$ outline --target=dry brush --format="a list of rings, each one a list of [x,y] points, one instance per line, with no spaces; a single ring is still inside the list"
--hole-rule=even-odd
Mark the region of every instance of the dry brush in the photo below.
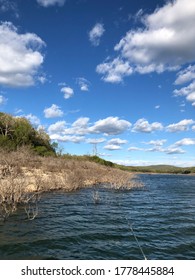
[[[5,220],[12,213],[16,210],[18,205],[24,205],[25,210],[28,218],[33,219],[38,214],[37,203],[42,192],[45,192],[57,190],[63,190],[68,192],[77,190],[84,187],[93,186],[99,184],[103,184],[107,187],[118,189],[125,188],[130,189],[141,185],[133,179],[136,177],[132,174],[115,168],[103,166],[99,164],[85,160],[65,159],[61,157],[41,157],[36,155],[25,148],[21,148],[20,150],[7,153],[1,149],[0,154],[0,216]]]

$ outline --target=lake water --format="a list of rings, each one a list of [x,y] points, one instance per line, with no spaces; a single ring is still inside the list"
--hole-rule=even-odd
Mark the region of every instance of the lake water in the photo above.
[[[139,179],[144,183],[144,187],[128,191],[120,191],[110,190],[103,188],[96,188],[99,196],[99,203],[94,203],[94,189],[85,189],[72,193],[51,193],[43,195],[39,204],[39,214],[35,220],[27,221],[24,211],[19,211],[8,219],[5,223],[0,223],[0,259],[122,259],[144,259],[139,245],[148,259],[195,259],[195,176],[159,175],[139,175]]]

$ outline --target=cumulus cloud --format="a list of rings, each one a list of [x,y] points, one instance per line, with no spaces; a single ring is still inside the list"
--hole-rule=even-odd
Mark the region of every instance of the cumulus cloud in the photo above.
[[[146,119],[142,118],[143,119],[139,119],[134,125],[132,131],[135,132],[139,132],[150,133],[154,131],[161,130],[163,129],[163,125],[162,124],[158,122],[154,122],[150,124]]]
[[[108,141],[106,146],[104,146],[104,149],[109,150],[118,150],[122,149],[122,147],[120,147],[128,142],[129,141],[118,138],[114,138],[112,139],[111,139]]]
[[[90,30],[89,35],[89,39],[93,46],[98,46],[100,44],[100,40],[105,31],[104,27],[102,23],[98,23]]]
[[[195,106],[195,92],[193,92],[189,94],[186,98],[186,100],[192,102],[192,106]]]
[[[99,144],[104,142],[107,140],[104,138],[88,138],[87,140],[86,138],[86,143],[93,144]]]
[[[120,150],[121,148],[121,146],[119,145],[115,145],[112,144],[104,146],[104,149],[109,150]]]
[[[77,82],[79,86],[81,91],[89,91],[90,82],[86,79],[82,77],[78,78],[77,77]]]
[[[191,82],[188,86],[180,88],[181,89],[175,89],[174,91],[174,95],[177,96],[185,96],[187,101],[191,102],[193,107],[194,105],[195,107],[195,80]]]
[[[63,6],[66,0],[37,0],[37,3],[44,7],[47,7],[56,5]]]
[[[89,122],[89,118],[85,117],[81,117],[79,118],[74,122],[73,122],[71,127],[66,129],[64,132],[66,134],[72,134],[81,135],[85,135],[89,133],[89,127],[88,129]]]
[[[73,127],[80,128],[78,127],[86,128],[88,126],[89,118],[85,117],[82,117],[78,118],[74,123],[73,121],[72,127]]]
[[[177,89],[174,90],[174,95],[177,96],[187,96],[195,91],[195,81],[193,81],[193,82],[188,85],[188,86],[180,88],[179,90]]]
[[[10,22],[4,22],[0,24],[0,84],[2,85],[14,87],[25,87],[34,85],[35,81],[35,76],[37,73],[39,68],[43,62],[44,58],[42,53],[40,52],[40,48],[45,45],[41,38],[34,34],[33,33],[19,34],[17,28]]]
[[[190,65],[185,69],[181,71],[177,74],[177,79],[176,79],[174,84],[176,85],[180,85],[185,83],[190,82],[188,85],[179,89],[175,89],[174,91],[174,95],[177,96],[185,96],[187,101],[191,102],[193,107],[194,105],[195,107],[195,65]]]
[[[174,145],[172,145],[166,148],[164,148],[160,146],[156,146],[150,149],[145,149],[145,151],[150,152],[160,152],[168,154],[182,154],[186,152],[183,149],[179,148]]]
[[[167,2],[164,6],[157,9],[152,13],[148,15],[142,15],[140,19],[144,26],[142,28],[129,30],[126,34],[114,48],[115,51],[119,52],[118,56],[128,63],[133,68],[133,72],[138,72],[142,74],[147,73],[156,72],[161,73],[166,70],[172,71],[179,69],[181,65],[195,61],[195,34],[193,26],[194,26],[195,10],[195,0],[188,0],[187,4],[185,0],[176,0]],[[109,69],[107,69],[107,73],[109,73]],[[109,62],[111,65],[112,61]],[[121,79],[125,76],[123,75]]]
[[[107,140],[103,137],[99,138],[85,138],[85,141],[83,137],[86,137],[86,135],[93,134],[116,135],[122,133],[132,125],[128,121],[122,120],[117,117],[110,117],[98,121],[93,124],[89,123],[90,119],[86,117],[80,117],[75,121],[71,124],[69,124],[64,121],[59,121],[53,124],[48,127],[48,133],[51,139],[66,142],[78,142],[83,141],[87,143],[92,144],[97,144],[105,142]],[[127,141],[119,138],[115,138],[108,141],[107,146],[108,149],[115,149],[118,145],[117,149],[127,142]]]
[[[126,130],[130,128],[131,124],[131,123],[125,120],[122,120],[117,117],[108,117],[108,118],[100,120],[96,122],[95,122],[94,126],[90,127],[90,132],[99,134],[102,133],[108,135],[117,135],[122,133]]]
[[[50,134],[58,134],[63,133],[66,127],[66,122],[64,121],[59,121],[55,123],[50,125],[48,128],[49,135]]]
[[[189,138],[184,138],[178,141],[173,145],[177,146],[184,146],[195,145],[195,139]]]
[[[61,136],[63,135],[56,134],[52,134],[51,136],[50,134],[50,139],[53,140],[55,140],[63,142],[67,142],[80,143],[84,141],[85,139],[85,138],[81,136],[77,136],[73,135],[74,136],[67,135]]]
[[[143,149],[142,148],[131,146],[133,147],[129,147],[128,150],[129,151],[142,151]]]
[[[184,154],[185,152],[183,149],[174,147],[168,147],[167,149],[163,150],[166,154]]]
[[[161,139],[159,140],[152,140],[148,142],[144,142],[145,144],[157,146],[162,146],[168,141],[165,139]]]
[[[187,131],[189,128],[189,126],[195,123],[195,121],[194,121],[191,119],[185,119],[183,120],[179,121],[181,122],[171,124],[166,127],[167,131],[170,132],[174,132]]]
[[[151,66],[153,70],[159,72],[158,68],[160,67],[160,72],[173,66],[180,66],[180,65],[195,60],[195,51],[193,47],[195,40],[195,36],[193,28],[193,24],[195,15],[195,3],[193,0],[189,0],[186,6],[186,0],[176,0],[176,1],[167,3],[164,7],[155,10],[154,14],[147,15],[144,19],[145,29],[133,31],[131,29],[126,35],[115,47],[115,50],[121,50],[122,55],[137,65],[144,66]]]
[[[89,118],[83,117],[82,117],[78,119],[70,126],[72,127],[65,129],[64,133],[67,134],[76,134],[78,135],[94,134],[116,135],[123,133],[124,131],[128,129],[131,125],[128,121],[124,120],[121,120],[117,117],[109,117],[105,119],[99,120],[92,125],[90,127],[89,122]]]
[[[28,114],[28,115],[23,116],[30,121],[34,126],[39,126],[41,124],[40,119],[36,116],[32,114]]]
[[[61,88],[61,92],[64,93],[64,98],[67,99],[71,98],[74,94],[74,90],[70,87],[66,87],[68,86]]]
[[[154,147],[149,149],[145,149],[145,151],[150,152],[164,152],[165,150],[160,146],[156,146]]]
[[[106,82],[115,83],[120,83],[126,75],[127,76],[128,76],[132,74],[133,70],[128,61],[124,61],[123,59],[119,58],[115,58],[113,61],[105,62],[101,64],[99,64],[96,68],[97,73],[102,74],[104,74],[103,75],[102,79]]]
[[[177,79],[176,79],[174,84],[176,85],[180,85],[191,81],[191,80],[195,79],[195,65],[189,65],[186,69],[179,71],[177,75]]]
[[[64,111],[60,110],[60,107],[54,104],[52,104],[52,106],[48,108],[47,107],[44,111],[45,118],[50,118],[61,117],[63,116],[63,112]]]
[[[114,138],[108,141],[109,146],[110,145],[122,145],[128,143],[128,142],[129,141],[118,138]]]
[[[128,151],[136,151],[153,152],[158,152],[168,154],[182,154],[186,152],[182,149],[178,147],[180,145],[175,145],[175,144],[165,148],[162,147],[163,145],[166,141],[167,140],[163,139],[161,140],[157,140],[153,141],[153,140],[147,143],[146,141],[145,144],[148,144],[153,145],[155,146],[149,149],[142,148],[136,147],[130,147],[129,146]]]

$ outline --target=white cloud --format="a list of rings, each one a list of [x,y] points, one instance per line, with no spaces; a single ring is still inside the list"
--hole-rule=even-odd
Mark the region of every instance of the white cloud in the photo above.
[[[194,105],[195,107],[195,80],[193,80],[188,86],[178,89],[180,90],[176,89],[174,91],[174,95],[177,96],[185,96],[187,101],[191,102],[193,107]]]
[[[186,100],[192,103],[192,106],[195,106],[195,65],[190,65],[185,69],[179,72],[178,75],[178,76],[175,82],[175,85],[179,85],[188,82],[192,81],[191,82],[188,86],[178,89],[175,89],[174,91],[174,95],[177,96],[186,96]]]
[[[193,81],[193,82],[189,84],[189,85],[178,90],[179,89],[175,89],[174,91],[174,95],[177,96],[186,96],[195,91],[195,81]]]
[[[185,119],[181,121],[180,122],[171,124],[166,127],[167,131],[171,132],[175,132],[186,131],[189,129],[189,126],[195,123],[192,119]]]
[[[40,119],[36,116],[32,114],[28,114],[28,115],[23,116],[30,121],[33,125],[38,126],[41,124]]]
[[[105,31],[103,24],[99,23],[97,23],[91,30],[89,33],[89,39],[93,46],[98,46],[100,44],[100,40]]]
[[[172,145],[166,148],[162,148],[161,146],[155,146],[155,147],[150,149],[146,149],[145,151],[150,152],[160,152],[168,154],[182,154],[186,152],[183,149],[179,148],[174,145]]]
[[[192,126],[192,131],[195,131],[195,125]]]
[[[59,121],[49,126],[48,130],[49,134],[58,134],[63,133],[66,127],[66,122],[64,121]]]
[[[191,93],[186,97],[186,100],[192,102],[193,107],[195,104],[194,105],[195,99],[195,91]]]
[[[2,105],[6,103],[7,102],[7,98],[6,98],[2,95],[0,95],[0,105]]]
[[[164,6],[155,10],[152,14],[146,15],[141,17],[141,20],[144,25],[143,28],[129,30],[126,34],[114,48],[115,51],[119,52],[118,58],[121,57],[133,68],[133,72],[138,72],[142,74],[147,73],[156,72],[161,73],[166,70],[172,71],[178,70],[180,66],[194,61],[195,59],[195,47],[194,49],[195,41],[194,23],[195,13],[195,1],[193,0],[182,0],[168,1]],[[110,60],[109,65],[113,64]],[[111,82],[108,78],[106,81]],[[109,68],[106,72],[109,73]]]
[[[25,87],[34,85],[35,81],[35,76],[37,73],[39,68],[43,62],[44,58],[40,51],[40,48],[45,45],[41,38],[34,34],[33,33],[19,34],[17,29],[12,23],[8,22],[4,22],[0,24],[0,84],[7,86],[16,87]]]
[[[117,117],[108,117],[108,118],[100,120],[96,122],[95,122],[94,126],[90,127],[90,132],[99,134],[102,133],[108,135],[117,135],[122,133],[126,130],[130,128],[131,124],[131,123],[125,120],[122,120]]]
[[[82,136],[88,134],[89,132],[88,124],[89,118],[82,118],[82,117],[73,122],[71,126],[72,127],[67,127],[67,125],[65,121],[59,121],[49,126],[48,130],[49,134],[54,134],[63,136],[68,135],[66,136],[73,135],[71,136],[78,135]]]
[[[61,92],[64,93],[64,98],[67,99],[71,98],[74,94],[74,90],[71,88],[66,86],[66,87],[61,88]]]
[[[81,117],[79,118],[74,122],[73,122],[71,127],[66,129],[65,129],[64,133],[68,135],[74,135],[72,134],[81,135],[85,135],[89,133],[88,122],[89,122],[89,118],[85,117]]]
[[[159,140],[152,140],[148,142],[144,142],[145,144],[157,146],[162,146],[168,141],[165,139],[161,139]]]
[[[134,147],[130,147],[129,146],[128,151],[142,151],[143,149],[142,148]]]
[[[139,119],[134,125],[132,131],[135,132],[139,132],[150,133],[154,131],[161,130],[163,129],[163,125],[162,124],[158,122],[154,122],[150,124],[146,119],[142,118],[143,119]]]
[[[63,116],[63,112],[64,111],[60,110],[60,107],[54,104],[52,104],[52,106],[48,108],[47,107],[44,111],[45,118],[50,118],[61,117]]]
[[[180,71],[177,75],[177,79],[176,79],[174,84],[176,85],[185,84],[183,83],[189,82],[194,79],[195,79],[195,65],[190,65],[185,69]]]
[[[112,144],[104,146],[104,149],[109,150],[120,150],[121,148],[121,146],[119,145],[113,145]]]
[[[159,109],[160,107],[160,105],[156,105],[155,108],[155,109]]]
[[[86,142],[90,144],[99,144],[104,142],[107,140],[104,138],[90,138],[86,139]]]
[[[171,147],[169,147],[163,151],[167,154],[184,154],[185,152],[183,149],[179,148]]]
[[[78,140],[74,140],[73,136],[77,138],[74,139],[83,139],[83,137],[89,134],[95,134],[116,135],[122,133],[132,125],[127,121],[121,120],[117,117],[109,117],[105,119],[95,122],[93,126],[89,122],[89,118],[85,117],[81,117],[71,124],[68,124],[64,121],[59,121],[53,124],[48,127],[48,132],[51,138],[57,140],[67,142],[69,138],[73,142]],[[113,146],[119,146],[128,142],[119,138],[115,139],[111,139],[108,143],[107,148],[117,148]],[[102,143],[106,141],[106,139],[102,137],[103,138],[89,138],[85,139],[85,142],[91,144],[97,144]]]
[[[72,123],[71,127],[67,127],[63,126],[62,127],[61,133],[64,135],[85,135],[89,133],[88,123],[89,119],[90,118],[82,118],[82,117],[78,119],[73,123]],[[59,121],[58,123],[60,123]],[[56,130],[55,132],[57,132]]]
[[[81,77],[77,79],[77,82],[79,86],[81,91],[89,91],[89,87],[90,83],[87,79]]]
[[[104,149],[109,150],[118,150],[122,149],[121,145],[123,145],[127,143],[129,141],[118,138],[114,138],[112,139],[111,139],[108,141],[106,146],[104,146]]]
[[[195,34],[193,29],[193,25],[195,14],[195,4],[194,0],[189,0],[186,6],[186,0],[176,0],[176,1],[167,3],[163,8],[156,9],[154,13],[145,17],[144,22],[146,28],[141,30],[133,31],[129,31],[123,39],[115,46],[115,50],[121,50],[122,55],[137,65],[141,65],[149,66],[154,65],[153,71],[158,70],[159,65],[163,69],[176,66],[195,60],[195,51],[193,47],[195,43]]]
[[[132,74],[133,70],[128,61],[124,61],[123,59],[119,58],[115,58],[113,61],[109,62],[105,62],[101,64],[99,64],[96,68],[97,73],[102,74],[103,74],[103,78],[102,78],[105,82],[116,83],[120,83],[126,75],[127,76],[128,76]]]
[[[166,141],[167,140],[163,139],[161,140],[153,140],[149,142],[143,142],[146,144],[153,145],[155,146],[149,149],[145,149],[136,147],[132,147],[128,148],[128,151],[136,151],[153,152],[158,152],[168,154],[182,154],[186,152],[182,149],[177,147],[181,145],[179,145],[179,141],[177,146],[175,142],[175,144],[165,148],[162,147]]]
[[[58,4],[56,5],[63,6],[66,0],[37,0],[37,3],[44,7],[47,7],[52,6]]]
[[[180,140],[175,143],[174,146],[182,146],[195,145],[195,139],[189,138],[184,138]]]
[[[56,134],[52,134],[51,136],[50,134],[50,139],[53,140],[55,140],[63,142],[67,142],[80,143],[84,141],[85,139],[85,138],[81,136],[77,136],[73,135],[74,136],[67,135],[61,136],[63,135]]]
[[[72,127],[81,128],[87,128],[89,120],[89,118],[85,117],[81,117],[77,119],[72,125]]]
[[[108,141],[108,145],[122,145],[128,143],[128,142],[129,141],[118,138],[114,138]]]
[[[160,146],[155,146],[155,147],[148,149],[147,149],[144,151],[151,152],[162,152],[167,151]]]

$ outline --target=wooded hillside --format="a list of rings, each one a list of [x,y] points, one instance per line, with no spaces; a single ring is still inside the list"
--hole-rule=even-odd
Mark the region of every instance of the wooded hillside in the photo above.
[[[50,139],[43,129],[38,129],[40,130],[35,129],[32,125],[26,118],[22,117],[15,117],[5,113],[0,112],[0,147],[8,151],[12,151],[22,146],[29,146],[40,155],[51,155],[55,154],[55,150],[51,143],[50,144]]]

